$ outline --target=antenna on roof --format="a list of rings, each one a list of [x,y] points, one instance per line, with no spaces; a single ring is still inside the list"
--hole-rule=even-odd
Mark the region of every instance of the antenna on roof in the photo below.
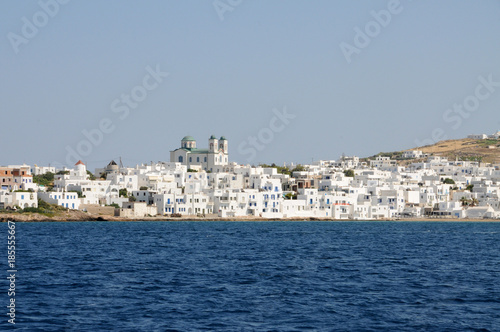
[[[120,158],[120,168],[124,168],[122,161],[121,155],[119,158]]]

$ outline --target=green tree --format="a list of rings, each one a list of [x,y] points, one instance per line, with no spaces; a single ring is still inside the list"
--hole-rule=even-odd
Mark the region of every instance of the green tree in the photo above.
[[[468,189],[471,193],[473,190],[474,185],[473,184],[469,184],[466,188],[467,191]]]
[[[52,210],[52,208],[50,204],[40,199],[38,199],[38,208],[41,209],[48,210]]]
[[[122,197],[128,197],[128,192],[126,188],[123,188],[119,190],[119,196]]]
[[[306,168],[302,165],[298,164],[300,165],[298,165],[291,171],[292,173],[295,172],[301,172],[306,170]]]
[[[48,172],[47,173],[40,175],[34,175],[33,178],[33,182],[39,185],[41,185],[47,187],[51,186],[53,184],[54,178],[54,173]]]
[[[455,184],[455,181],[454,180],[450,178],[447,178],[443,180],[443,183],[446,184]]]
[[[89,179],[93,181],[94,180],[96,180],[96,177],[88,170],[87,169],[87,173],[89,177]]]
[[[282,174],[289,175],[291,176],[291,172],[289,168],[285,166],[281,167],[282,166],[277,166],[277,169],[278,173]]]
[[[279,166],[274,163],[273,163],[270,165],[262,163],[263,164],[259,164],[260,167],[267,168],[276,168],[278,173],[280,174],[284,174],[289,175],[291,176],[292,172],[288,167],[284,166]],[[298,171],[302,171],[306,169],[299,165],[298,168],[294,169],[293,171],[297,170]]]
[[[354,177],[355,175],[355,174],[354,170],[350,169],[345,171],[344,170],[344,175],[347,177]]]

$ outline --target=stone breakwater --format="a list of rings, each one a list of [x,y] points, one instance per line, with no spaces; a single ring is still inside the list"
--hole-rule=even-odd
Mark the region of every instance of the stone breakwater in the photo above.
[[[17,222],[28,222],[63,221],[92,221],[103,220],[100,216],[91,215],[87,213],[79,211],[68,211],[66,212],[58,213],[52,216],[45,215],[36,213],[0,213],[0,222],[6,222],[9,220]]]

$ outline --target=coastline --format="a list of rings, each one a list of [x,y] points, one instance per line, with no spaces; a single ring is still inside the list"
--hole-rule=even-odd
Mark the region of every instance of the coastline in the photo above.
[[[288,222],[292,221],[301,222],[314,221],[337,222],[397,222],[500,222],[500,219],[446,218],[391,218],[366,220],[346,219],[340,219],[313,217],[272,218],[266,218],[250,216],[240,217],[202,217],[194,216],[172,217],[163,216],[155,217],[131,218],[117,217],[106,215],[101,215],[91,214],[79,211],[70,211],[59,215],[52,216],[48,216],[35,213],[24,214],[8,213],[0,213],[0,222],[14,221],[15,222],[93,222],[97,221],[116,222],[160,221],[163,222],[180,222],[193,221],[202,222],[225,221],[233,222],[237,221],[242,222],[264,222],[275,221]]]

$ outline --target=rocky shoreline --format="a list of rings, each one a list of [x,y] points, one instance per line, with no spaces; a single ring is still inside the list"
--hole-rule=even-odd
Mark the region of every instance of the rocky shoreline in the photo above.
[[[468,219],[446,218],[416,218],[364,220],[351,220],[313,217],[275,218],[265,218],[249,216],[243,217],[200,217],[194,216],[172,217],[157,217],[129,218],[117,217],[106,215],[99,215],[87,213],[80,211],[68,211],[52,216],[48,216],[35,213],[27,213],[23,214],[15,213],[0,213],[0,222],[14,221],[15,222],[80,222],[107,221],[111,222],[138,221],[167,221],[171,222],[180,221],[242,221],[299,221],[335,221],[339,222],[354,221],[369,221],[378,222],[385,221],[404,222],[408,221],[413,222],[419,221],[424,222],[441,222],[445,221],[452,222],[500,222],[500,219]]]

